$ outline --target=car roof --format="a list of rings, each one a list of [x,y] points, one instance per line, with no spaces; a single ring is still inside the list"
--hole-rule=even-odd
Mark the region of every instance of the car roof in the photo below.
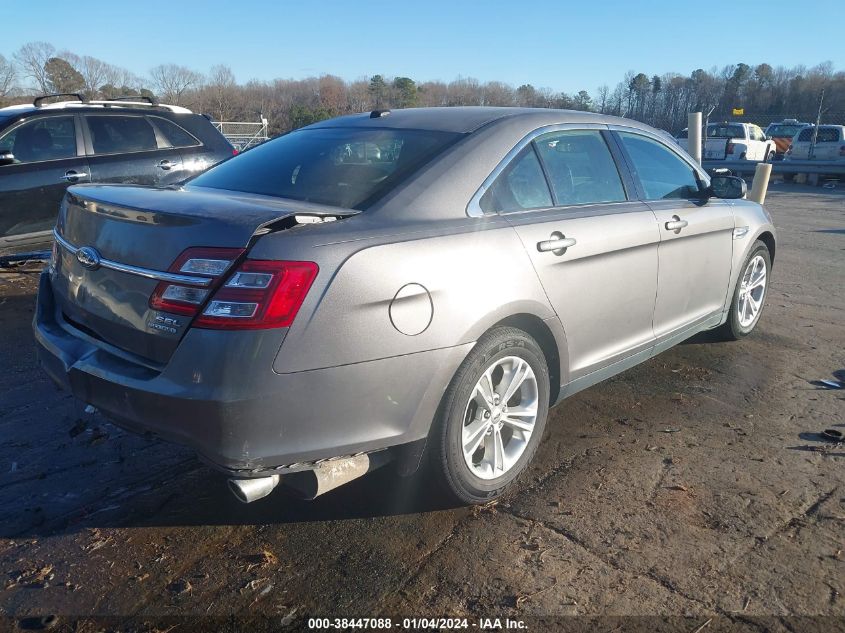
[[[535,108],[465,106],[417,108],[377,111],[338,117],[310,125],[303,129],[335,128],[343,127],[411,129],[460,133],[469,133],[496,121],[520,119],[521,123],[537,126],[560,123],[582,123],[615,124],[641,128],[655,131],[650,126],[627,119],[583,111]]]

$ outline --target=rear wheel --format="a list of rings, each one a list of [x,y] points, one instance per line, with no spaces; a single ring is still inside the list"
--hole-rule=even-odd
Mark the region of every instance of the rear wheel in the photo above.
[[[509,327],[498,327],[488,332],[481,338],[457,371],[444,397],[432,440],[432,464],[447,491],[464,503],[483,503],[496,497],[523,471],[533,456],[544,431],[549,405],[549,372],[543,353],[534,339],[521,330]]]
[[[776,153],[775,151],[769,151],[767,155],[765,160],[770,163],[774,161]]]
[[[783,181],[789,183],[793,181],[794,179],[794,174],[790,173],[784,173],[783,176]]]
[[[762,313],[767,292],[771,265],[770,254],[765,244],[758,240],[754,245],[744,264],[734,292],[731,306],[726,323],[721,327],[720,332],[726,340],[737,340],[749,334],[755,327]]]

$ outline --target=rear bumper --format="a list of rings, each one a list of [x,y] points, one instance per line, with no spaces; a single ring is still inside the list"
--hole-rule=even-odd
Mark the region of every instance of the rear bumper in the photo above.
[[[195,449],[203,459],[226,473],[253,477],[276,468],[302,468],[305,462],[387,448],[425,438],[445,388],[472,344],[344,366],[287,374],[276,374],[271,367],[284,337],[284,330],[229,332],[195,329],[188,331],[164,369],[158,372],[115,355],[66,323],[55,306],[48,272],[41,275],[37,306],[33,324],[39,362],[52,379],[85,403],[92,405],[120,426],[136,432],[149,432]]]

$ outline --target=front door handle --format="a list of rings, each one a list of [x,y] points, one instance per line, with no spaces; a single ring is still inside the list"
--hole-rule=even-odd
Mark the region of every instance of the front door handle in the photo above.
[[[666,222],[665,225],[666,230],[673,231],[677,234],[684,228],[688,226],[688,221],[680,219],[680,216],[674,215],[671,220]]]
[[[177,166],[177,163],[166,159],[160,161],[157,165],[160,169],[167,171]]]
[[[541,241],[537,243],[537,248],[539,252],[551,252],[556,255],[563,255],[569,247],[573,246],[577,243],[575,239],[565,237],[562,233],[555,231],[550,236],[550,240]]]
[[[77,172],[74,170],[69,170],[59,179],[72,183],[76,182],[81,178],[85,178],[89,176],[89,174],[85,172]]]

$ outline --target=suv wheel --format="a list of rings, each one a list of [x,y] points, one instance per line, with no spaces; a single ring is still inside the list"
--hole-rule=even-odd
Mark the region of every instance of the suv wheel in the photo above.
[[[737,340],[749,334],[755,327],[761,316],[767,292],[771,262],[769,251],[765,244],[758,240],[754,245],[744,264],[741,274],[737,281],[727,321],[721,328],[721,333],[726,340]]]
[[[463,503],[483,503],[501,494],[505,487],[518,477],[533,457],[544,430],[549,408],[549,373],[543,352],[534,339],[519,329],[508,327],[497,327],[484,335],[458,369],[444,397],[432,443],[433,466],[448,491]]]

